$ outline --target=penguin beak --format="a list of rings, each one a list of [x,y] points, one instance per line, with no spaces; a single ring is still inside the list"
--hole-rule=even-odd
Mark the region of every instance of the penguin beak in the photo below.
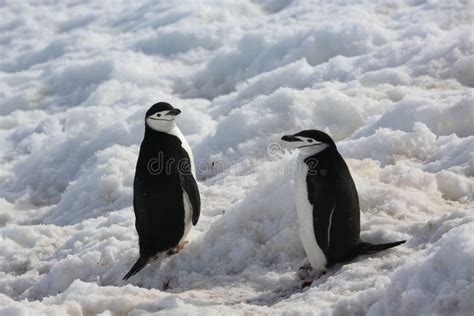
[[[281,140],[282,140],[286,142],[289,142],[302,141],[296,137],[292,135],[286,135],[281,138]]]
[[[167,115],[176,116],[180,114],[181,112],[181,110],[174,108],[170,110],[169,110],[167,114]]]

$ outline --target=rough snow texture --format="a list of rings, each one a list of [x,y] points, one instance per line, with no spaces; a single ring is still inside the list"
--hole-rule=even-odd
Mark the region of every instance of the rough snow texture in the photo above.
[[[472,315],[474,311],[474,201],[474,108],[473,3],[469,1],[401,1],[388,3],[296,0],[190,2],[158,1],[6,1],[0,6],[0,138],[0,313],[7,315],[43,314],[48,315],[151,312],[217,314],[304,312],[341,315]],[[293,194],[294,153],[284,153],[276,143],[282,135],[308,128],[322,129],[334,137],[353,174],[360,196],[362,212],[362,238],[373,243],[407,239],[406,245],[333,268],[309,288],[300,291],[294,271],[306,260],[297,232]],[[138,255],[137,240],[131,203],[134,168],[142,135],[145,110],[156,101],[167,101],[184,111],[178,122],[193,148],[198,167],[203,206],[200,223],[190,232],[189,243],[181,253],[150,265],[126,283],[121,280]]]

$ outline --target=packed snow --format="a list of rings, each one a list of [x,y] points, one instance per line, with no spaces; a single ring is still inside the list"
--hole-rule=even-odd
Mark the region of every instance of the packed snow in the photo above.
[[[263,1],[27,1],[5,0],[0,7],[0,303],[0,315],[128,314],[135,315],[152,312],[175,314],[264,314],[295,313],[347,315],[472,315],[474,311],[474,80],[473,1],[410,0],[387,2],[269,0]],[[407,239],[404,245],[334,267],[309,287],[302,289],[295,272],[306,259],[299,237],[294,203],[293,180],[297,153],[284,149],[279,137],[305,129],[320,129],[333,136],[354,177],[360,195],[362,239],[376,243]],[[202,201],[201,221],[191,231],[188,244],[179,254],[152,263],[126,282],[121,280],[138,256],[132,200],[135,165],[144,130],[144,113],[153,103],[164,100],[183,110],[177,122],[194,150]]]

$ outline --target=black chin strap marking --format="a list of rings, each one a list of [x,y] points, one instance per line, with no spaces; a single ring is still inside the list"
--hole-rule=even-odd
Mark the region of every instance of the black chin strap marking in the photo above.
[[[324,144],[322,143],[315,143],[317,144],[307,145],[306,145],[298,147],[299,148],[309,147],[314,146],[319,146]]]
[[[153,120],[169,121],[173,121],[174,120],[160,119],[150,117],[147,118]]]

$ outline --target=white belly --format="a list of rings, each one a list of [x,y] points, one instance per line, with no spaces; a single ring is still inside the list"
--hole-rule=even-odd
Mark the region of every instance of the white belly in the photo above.
[[[304,162],[304,157],[298,157],[298,162],[295,179],[295,198],[297,213],[299,228],[299,232],[303,247],[310,262],[313,269],[320,271],[324,271],[327,263],[326,257],[317,243],[314,230],[313,221],[313,208],[308,199],[306,179],[308,169],[307,166]]]
[[[184,232],[182,237],[179,242],[179,244],[183,243],[190,230],[192,226],[192,206],[189,199],[188,195],[184,190],[183,193],[183,198],[185,214],[184,221]]]
[[[191,166],[191,171],[195,179],[196,179],[196,175],[193,154],[190,146],[186,139],[178,127],[176,126],[173,130],[169,132],[170,134],[174,135],[180,139],[182,148],[186,151],[189,157]]]
[[[192,226],[192,216],[193,212],[192,207],[188,194],[183,190],[183,200],[185,213],[184,226],[184,232],[182,237],[179,243],[180,244],[185,241],[185,239],[189,232]],[[171,132],[180,139],[182,148],[186,151],[189,157],[191,166],[191,172],[194,178],[196,179],[195,167],[194,162],[193,154],[191,148],[189,144],[182,133],[177,126]]]

